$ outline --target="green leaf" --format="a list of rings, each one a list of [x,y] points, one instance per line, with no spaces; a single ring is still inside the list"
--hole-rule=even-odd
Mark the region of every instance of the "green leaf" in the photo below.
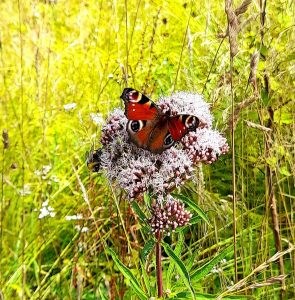
[[[147,218],[145,214],[141,209],[136,201],[132,201],[131,205],[132,205],[133,210],[135,211],[139,218],[142,222],[146,223]]]
[[[199,221],[203,219],[198,215],[199,216],[195,216],[190,219],[189,223],[192,225],[193,224],[197,224],[195,223],[201,222]]]
[[[197,270],[192,274],[191,273],[191,278],[195,280],[196,281],[198,281],[208,274],[215,265],[219,262],[231,252],[233,251],[234,245],[232,245],[225,249],[219,254],[210,261],[203,266]]]
[[[102,288],[102,284],[100,282],[99,286],[99,290],[100,298],[102,300],[107,300],[107,298],[103,292],[101,288]]]
[[[186,265],[187,265],[187,269],[190,270],[191,270],[192,266],[193,267],[195,259],[196,258],[198,253],[196,252],[198,251],[195,251],[189,255],[189,257],[188,261]]]
[[[146,288],[149,295],[150,297],[151,291],[150,280],[146,271],[144,263],[140,260],[139,260],[141,267],[141,272],[144,282]]]
[[[151,205],[151,199],[148,193],[144,193],[144,201],[148,208],[149,207],[150,209]]]
[[[191,283],[190,275],[185,266],[181,260],[167,243],[163,242],[162,243],[166,253],[173,261],[181,277],[186,285],[189,289],[194,300],[195,299],[195,293]]]
[[[265,58],[267,56],[268,52],[268,48],[266,46],[262,45],[261,44],[260,50],[260,54]]]
[[[173,196],[181,200],[197,213],[209,226],[210,224],[209,219],[207,215],[205,213],[198,205],[188,198],[186,196],[178,194],[173,194]]]
[[[169,265],[169,267],[167,271],[166,281],[167,289],[171,289],[171,280],[173,273],[175,265],[173,261],[171,261]],[[180,256],[182,248],[184,241],[184,234],[181,232],[178,234],[179,238],[174,251],[177,256]]]
[[[155,240],[154,239],[150,239],[144,246],[141,252],[141,257],[142,261],[146,262],[146,258],[153,249],[155,244]]]
[[[279,168],[280,175],[281,174],[287,176],[291,176],[292,175],[288,170],[287,166],[283,166]]]
[[[269,100],[269,96],[265,88],[262,88],[261,93],[261,98],[263,103],[265,107],[268,106]]]
[[[107,247],[107,252],[111,255],[113,260],[117,266],[120,271],[124,276],[126,278],[130,281],[131,285],[133,288],[138,297],[143,300],[147,300],[148,298],[143,290],[142,290],[138,281],[129,269],[121,262],[116,254],[112,249]]]
[[[253,296],[243,295],[234,295],[232,296],[226,296],[222,298],[223,300],[236,299],[242,300],[245,299],[254,299],[254,297]],[[196,294],[196,299],[200,300],[203,299],[216,299],[218,295],[211,294],[197,293]],[[189,293],[185,292],[181,292],[171,299],[189,299],[190,295]]]

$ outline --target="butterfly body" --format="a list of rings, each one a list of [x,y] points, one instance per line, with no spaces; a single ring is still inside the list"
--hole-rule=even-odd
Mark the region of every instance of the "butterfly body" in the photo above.
[[[139,147],[150,151],[153,153],[160,153],[174,145],[174,143],[178,141],[186,134],[190,131],[195,130],[199,124],[199,119],[195,116],[183,114],[174,116],[170,116],[170,112],[163,113],[159,107],[151,100],[146,96],[138,91],[131,88],[125,88],[121,96],[124,101],[125,107],[125,114],[128,120],[127,126],[127,130],[129,134],[130,140],[132,142]]]

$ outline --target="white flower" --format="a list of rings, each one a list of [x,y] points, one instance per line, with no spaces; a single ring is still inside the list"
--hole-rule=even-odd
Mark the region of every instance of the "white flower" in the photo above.
[[[202,123],[207,125],[205,126],[211,127],[213,118],[210,112],[210,106],[204,99],[202,95],[195,93],[181,91],[175,93],[170,96],[161,98],[157,104],[163,109],[163,113],[169,110],[172,115],[181,114],[187,114],[196,116]]]
[[[225,138],[217,131],[209,128],[199,128],[194,132],[190,132],[185,136],[183,137],[182,142],[184,149],[189,156],[192,161],[196,164],[200,162],[204,162],[210,164],[216,161],[221,154],[227,153],[229,148]]]
[[[70,111],[75,109],[77,105],[76,103],[70,103],[66,104],[63,106],[66,111]]]
[[[84,233],[89,231],[89,228],[85,226],[81,228],[81,232]]]
[[[26,196],[31,194],[32,193],[30,189],[30,185],[29,184],[25,184],[22,189],[21,189],[18,191],[21,196]]]
[[[45,200],[47,201],[43,201],[42,206],[43,207],[44,207],[48,206],[49,200]]]
[[[87,228],[86,226],[82,227],[79,225],[75,225],[75,229],[80,232],[83,233],[90,231],[89,230],[88,226]]]
[[[59,182],[59,180],[57,176],[56,175],[52,175],[50,178],[51,181],[57,183]]]
[[[50,171],[52,168],[52,166],[50,165],[44,165],[41,170],[35,170],[34,173],[35,175],[40,176],[41,176],[42,179],[45,180],[47,179],[47,176]]]
[[[79,214],[75,215],[65,216],[65,218],[67,221],[74,220],[79,220],[83,218],[81,214]]]
[[[46,176],[47,172],[48,174],[51,169],[52,168],[51,165],[44,165],[42,168],[42,172],[44,176],[45,174]]]
[[[56,217],[55,216],[54,208],[48,205],[49,201],[47,200],[42,203],[42,207],[40,208],[40,212],[38,218],[41,219],[48,216],[52,217]]]
[[[104,119],[103,120],[103,115],[100,113],[90,113],[90,116],[94,124],[99,125],[103,123]]]

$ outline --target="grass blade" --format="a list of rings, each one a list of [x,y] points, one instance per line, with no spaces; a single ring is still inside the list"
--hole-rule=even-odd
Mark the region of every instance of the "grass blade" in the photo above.
[[[181,260],[167,243],[163,242],[162,241],[163,248],[164,246],[165,251],[168,255],[173,261],[181,277],[186,285],[189,289],[194,300],[195,298],[195,293],[191,283],[190,275],[185,266]]]
[[[147,300],[148,298],[143,290],[142,290],[138,281],[129,269],[121,262],[116,254],[111,248],[107,248],[107,252],[111,255],[113,260],[122,274],[123,274],[125,278],[127,278],[130,282],[134,290],[138,297],[142,300]]]
[[[142,250],[141,253],[141,257],[143,262],[147,261],[146,260],[146,258],[153,249],[155,244],[155,240],[154,239],[150,239],[145,245]]]
[[[213,267],[231,252],[233,251],[234,247],[234,245],[232,245],[225,249],[219,254],[210,261],[203,266],[197,270],[191,275],[191,279],[198,281],[201,279],[210,272]]]
[[[167,284],[167,289],[170,289],[171,287],[171,280],[175,265],[174,262],[175,261],[171,261],[169,265],[169,267],[167,273],[166,279],[167,281],[166,286]],[[179,234],[179,238],[174,251],[177,256],[180,256],[182,248],[184,241],[184,235],[181,231]]]
[[[140,260],[139,260],[141,267],[141,272],[144,284],[145,284],[146,289],[149,296],[151,295],[151,289],[150,280],[147,273],[145,268],[145,264]]]
[[[139,218],[142,222],[146,223],[147,218],[145,214],[141,209],[136,201],[132,201],[131,205],[132,205],[133,210],[135,211]]]

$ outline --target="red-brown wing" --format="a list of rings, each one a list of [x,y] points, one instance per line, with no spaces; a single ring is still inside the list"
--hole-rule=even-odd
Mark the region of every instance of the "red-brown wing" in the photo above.
[[[178,141],[186,134],[190,131],[194,130],[198,127],[199,123],[199,119],[196,117],[191,115],[187,115],[183,114],[184,115],[178,115],[174,117],[170,117],[168,121],[168,128],[171,135],[174,141]]]
[[[160,119],[154,127],[154,128],[151,134],[148,142],[147,149],[151,151],[153,153],[161,153],[165,150],[171,147],[175,142],[172,137],[169,131],[168,126],[168,121],[169,120],[160,118]]]
[[[148,142],[150,138],[150,135],[156,125],[161,114],[160,110],[153,101],[146,96],[142,94],[138,91],[131,88],[125,88],[121,96],[124,101],[125,107],[125,114],[128,119],[127,128],[128,133],[131,141],[136,145],[141,148],[148,149]]]
[[[154,102],[148,98],[148,97],[136,90],[131,88],[125,88],[121,96],[121,97],[124,101],[125,107],[125,113],[126,117],[130,120],[153,120],[157,119],[160,114],[161,114],[160,111]]]
[[[150,135],[153,130],[156,124],[152,121],[133,120],[129,120],[127,124],[127,131],[129,135],[130,141],[134,143],[137,146],[144,149],[147,149],[150,136]]]

